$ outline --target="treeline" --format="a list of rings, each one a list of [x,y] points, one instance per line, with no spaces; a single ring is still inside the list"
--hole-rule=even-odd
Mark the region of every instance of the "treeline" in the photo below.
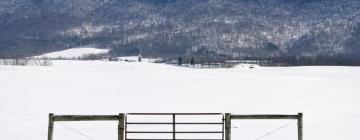
[[[308,66],[315,65],[334,66],[360,66],[360,56],[356,57],[351,57],[347,55],[335,55],[331,56],[316,56],[312,57],[300,56],[284,56],[272,59],[273,63],[276,64],[280,64],[290,66]]]
[[[42,59],[26,58],[17,58],[15,59],[0,59],[0,65],[4,65],[21,66],[50,66],[52,65],[52,61],[50,60]]]
[[[106,53],[100,53],[98,54],[88,54],[76,57],[60,57],[62,56],[56,57],[41,57],[41,59],[48,60],[96,60],[109,59],[110,57],[111,56]]]

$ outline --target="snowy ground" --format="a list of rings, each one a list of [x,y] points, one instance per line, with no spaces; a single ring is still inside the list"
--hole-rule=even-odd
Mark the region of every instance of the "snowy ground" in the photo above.
[[[305,140],[325,139],[330,140],[358,140],[360,136],[360,67],[260,67],[253,69],[244,68],[222,69],[190,69],[160,64],[92,61],[54,61],[54,67],[32,67],[0,66],[0,140],[42,140],[47,138],[47,131],[48,113],[52,112],[58,114],[115,114],[123,112],[227,112],[238,114],[296,114],[300,112],[304,112],[304,134]],[[77,140],[95,139],[110,140],[116,140],[116,122],[78,122],[74,123],[56,124],[54,140],[64,140],[68,139]],[[233,140],[240,139],[254,140],[272,130],[289,122],[290,121],[235,121],[233,125]],[[296,139],[296,123],[262,139]],[[75,129],[92,138],[87,138],[65,127],[68,126]]]

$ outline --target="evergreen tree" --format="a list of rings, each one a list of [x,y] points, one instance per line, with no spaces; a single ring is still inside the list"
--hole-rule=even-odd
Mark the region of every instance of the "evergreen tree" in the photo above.
[[[193,56],[190,61],[190,65],[194,65],[195,63]]]
[[[178,59],[178,65],[182,65],[182,58],[180,56]]]
[[[138,57],[138,62],[141,62],[142,60],[142,58],[140,54]]]

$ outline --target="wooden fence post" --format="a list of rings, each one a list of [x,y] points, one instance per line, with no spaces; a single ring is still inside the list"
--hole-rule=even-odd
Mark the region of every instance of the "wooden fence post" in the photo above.
[[[303,140],[303,113],[298,113],[298,140]]]
[[[119,115],[119,119],[118,132],[118,140],[124,140],[124,128],[125,120],[124,122],[125,118],[125,117],[124,113],[120,113]]]
[[[231,114],[229,113],[225,113],[225,140],[231,140]]]
[[[48,140],[52,140],[53,139],[53,135],[54,123],[54,118],[53,120],[54,115],[55,114],[51,113],[50,112],[49,117],[48,132]]]

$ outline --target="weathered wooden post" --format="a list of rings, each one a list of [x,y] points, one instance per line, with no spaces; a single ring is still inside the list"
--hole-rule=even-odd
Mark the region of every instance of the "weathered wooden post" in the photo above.
[[[53,139],[53,135],[54,123],[54,118],[53,120],[54,115],[55,114],[51,113],[50,112],[49,117],[48,132],[48,140],[52,140]]]
[[[303,140],[303,113],[298,113],[298,140]]]
[[[225,113],[225,140],[231,140],[231,114],[229,113]]]
[[[119,115],[119,119],[118,132],[118,140],[124,140],[124,132],[125,126],[124,128],[125,121],[125,117],[124,113],[120,113]]]

